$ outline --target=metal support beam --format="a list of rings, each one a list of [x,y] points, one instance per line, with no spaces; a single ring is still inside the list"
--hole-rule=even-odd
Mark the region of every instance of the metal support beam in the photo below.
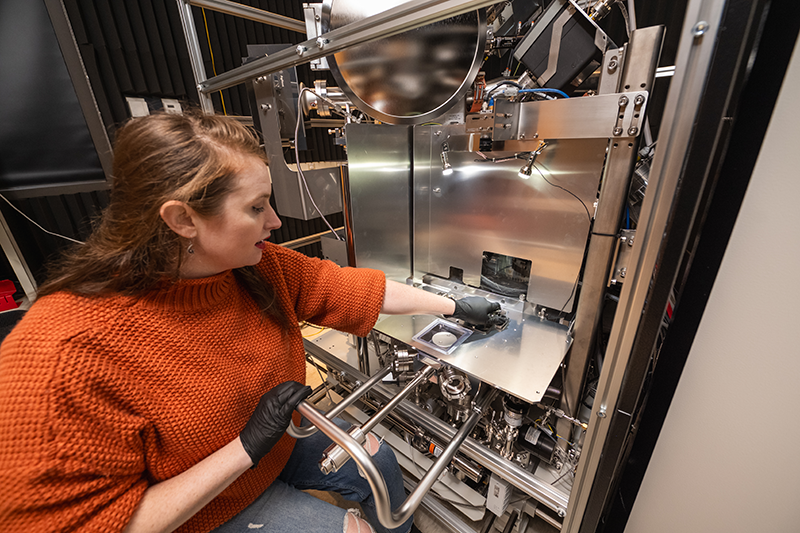
[[[580,296],[575,318],[574,338],[569,357],[569,363],[563,387],[562,408],[571,416],[576,416],[593,347],[602,310],[609,272],[611,268],[621,218],[627,198],[630,178],[637,155],[638,139],[634,137],[612,139],[609,143],[606,165],[598,201],[598,208],[587,253]],[[650,90],[652,85],[664,34],[664,27],[654,27],[635,31],[626,50],[626,63],[620,84],[624,90]],[[562,424],[561,430],[566,431],[570,429]]]
[[[693,0],[688,5],[677,58],[675,75],[669,91],[659,138],[659,145],[649,177],[649,183],[637,229],[637,241],[628,264],[628,271],[621,295],[608,345],[581,458],[576,473],[569,510],[562,530],[571,533],[583,531],[582,523],[590,493],[601,458],[603,445],[608,438],[611,418],[616,409],[619,394],[655,268],[662,237],[671,208],[703,90],[713,51],[724,0]],[[592,523],[585,526],[590,530]]]
[[[265,24],[274,26],[305,34],[306,30],[305,22],[241,4],[225,0],[187,0],[191,5]]]
[[[214,114],[214,107],[209,92],[200,91],[200,85],[205,82],[207,78],[193,17],[192,14],[192,7],[188,0],[176,0],[184,35],[189,53],[190,61],[195,81],[197,85],[199,98],[202,111],[206,114]]]
[[[71,80],[88,129],[102,168],[108,183],[112,173],[112,146],[97,103],[69,18],[62,0],[45,0],[45,4]],[[99,188],[96,184],[90,184],[87,190],[95,190]],[[67,193],[60,189],[59,194]],[[72,187],[81,187],[78,183]]]
[[[266,57],[259,59],[210,79],[199,81],[199,90],[206,94],[234,86],[252,78],[293,67],[343,50],[356,45],[394,35],[497,3],[499,0],[413,0],[383,12],[352,23],[327,33],[315,39],[308,40]]]
[[[0,244],[26,296],[31,304],[36,298],[37,285],[28,267],[9,228],[4,216],[0,213]]]

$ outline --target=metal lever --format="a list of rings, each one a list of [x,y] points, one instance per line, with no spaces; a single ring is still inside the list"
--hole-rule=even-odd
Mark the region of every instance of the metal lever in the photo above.
[[[392,511],[387,487],[384,479],[368,452],[353,438],[305,401],[298,405],[297,410],[347,452],[358,465],[368,482],[374,495],[378,519],[383,526],[392,529],[400,526],[412,515],[441,473],[449,464],[461,444],[472,431],[482,416],[482,412],[489,404],[495,395],[495,389],[482,389],[478,393],[470,415],[450,442],[445,450],[422,479],[414,490],[399,507],[396,511]]]
[[[340,402],[325,415],[327,419],[331,420],[339,414],[365,394],[378,383],[391,371],[392,366],[391,364],[380,370],[365,383],[352,392],[348,397]],[[315,425],[296,427],[292,421],[287,429],[287,433],[291,436],[298,439],[308,437],[316,433],[318,429]]]

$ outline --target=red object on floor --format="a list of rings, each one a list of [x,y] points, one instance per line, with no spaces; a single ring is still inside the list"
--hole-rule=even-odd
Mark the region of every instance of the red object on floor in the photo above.
[[[16,309],[18,306],[13,297],[16,290],[14,283],[9,280],[2,280],[0,283],[0,311]]]

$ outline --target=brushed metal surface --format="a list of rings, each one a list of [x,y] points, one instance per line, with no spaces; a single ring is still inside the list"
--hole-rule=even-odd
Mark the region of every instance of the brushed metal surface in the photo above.
[[[355,46],[328,57],[329,66],[336,81],[358,108],[385,122],[396,124],[421,124],[444,113],[466,94],[482,63],[486,38],[486,23],[484,10],[479,10],[459,15],[400,34]],[[389,0],[382,2],[365,2],[358,0],[327,0],[323,7],[323,32],[332,31],[402,4],[405,0]]]
[[[411,274],[411,175],[410,134],[409,127],[365,124],[349,124],[345,127],[348,146],[350,200],[356,261],[357,266],[382,270],[390,280],[404,282]]]
[[[607,145],[607,139],[552,140],[535,162],[544,177],[535,169],[529,179],[522,179],[517,175],[525,160],[519,159],[498,163],[481,162],[478,153],[450,151],[449,158],[454,170],[450,176],[443,176],[439,156],[442,142],[463,132],[463,127],[416,127],[414,157],[414,277],[418,279],[429,273],[448,278],[451,266],[462,269],[464,284],[480,287],[483,252],[490,252],[532,261],[527,301],[552,308],[570,310],[573,303],[572,293],[582,262],[589,229],[588,211],[592,215]],[[494,158],[509,157],[515,153],[490,153]]]
[[[445,354],[431,350],[412,338],[438,318],[427,315],[403,316],[383,316],[375,326],[376,330],[400,341],[413,346],[421,352],[450,365],[517,397],[532,403],[540,401],[552,379],[558,370],[571,340],[567,333],[567,327],[528,316],[513,310],[506,310],[509,321],[508,327],[502,332],[493,331],[487,334],[475,332],[451,354]]]
[[[648,99],[648,91],[633,91],[635,92],[618,93],[588,97],[519,103],[518,131],[519,141],[539,138],[543,139],[604,138],[638,136],[641,130],[642,120],[645,115]],[[501,146],[495,146],[495,149],[514,150],[525,149],[515,145],[515,141],[510,140]],[[638,131],[632,135],[628,133],[631,126],[638,126]],[[621,107],[619,103],[622,97],[627,98],[627,104]],[[636,105],[637,97],[641,97],[641,104]],[[614,133],[616,127],[620,127],[619,134]]]

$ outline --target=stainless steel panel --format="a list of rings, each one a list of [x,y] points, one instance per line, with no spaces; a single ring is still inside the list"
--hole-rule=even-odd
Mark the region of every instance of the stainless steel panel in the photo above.
[[[639,126],[646,111],[648,96],[647,91],[633,91],[625,93],[619,93],[586,97],[521,103],[518,109],[519,114],[518,137],[520,141],[534,139],[606,138],[625,136],[637,136],[638,132],[629,134],[630,126]],[[501,146],[494,146],[495,150],[520,150],[526,148],[516,145],[514,141],[507,141]],[[627,103],[619,105],[622,98]]]
[[[498,163],[481,162],[477,153],[449,151],[454,173],[443,177],[439,155],[441,145],[450,135],[464,131],[456,127],[416,127],[415,135],[414,193],[415,197],[414,244],[414,275],[418,280],[428,273],[448,278],[451,266],[464,270],[464,283],[479,287],[483,252],[491,252],[532,261],[527,301],[557,309],[571,309],[571,295],[582,263],[589,227],[588,211],[592,214],[607,145],[607,139],[553,140],[537,159],[535,167],[544,173],[544,177],[535,170],[529,180],[522,179],[517,175],[524,161],[519,159]],[[492,156],[498,158],[515,154],[494,152]]]
[[[431,120],[450,108],[465,95],[482,64],[486,37],[485,12],[473,11],[387,38],[352,47],[327,58],[336,81],[358,108],[383,121],[395,124],[418,124]],[[404,0],[385,0],[381,2],[364,2],[360,0],[326,0],[323,10],[323,32],[335,30],[404,3]]]
[[[388,316],[380,320],[374,329],[412,346],[434,358],[444,362],[517,397],[532,403],[540,401],[549,384],[558,370],[569,345],[570,338],[567,333],[567,327],[530,317],[512,309],[506,309],[510,324],[504,331],[485,334],[475,332],[450,355],[432,351],[412,338],[434,321],[436,317],[424,315],[412,316]]]
[[[402,282],[411,275],[411,179],[410,133],[409,127],[365,124],[348,124],[346,128],[348,150],[350,191],[356,261],[357,266],[380,269],[391,279]]]

